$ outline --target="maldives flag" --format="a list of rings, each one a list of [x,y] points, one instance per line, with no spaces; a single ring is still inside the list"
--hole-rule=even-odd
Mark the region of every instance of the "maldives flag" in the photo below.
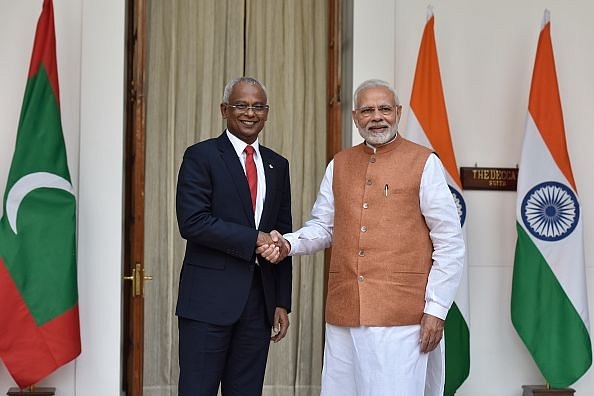
[[[548,383],[553,387],[565,387],[573,383],[587,371],[592,361],[586,286],[581,208],[567,150],[562,112],[550,33],[549,12],[545,11],[544,23],[539,38],[529,98],[528,113],[521,155],[518,179],[516,221],[517,237],[512,287],[511,310],[512,323]]]
[[[410,102],[410,111],[407,128],[407,138],[430,148],[436,152],[443,164],[446,172],[446,179],[457,206],[464,235],[465,231],[466,206],[462,193],[461,182],[451,140],[434,35],[434,16],[431,8],[429,8],[428,17],[421,41],[417,62]],[[468,376],[470,367],[469,329],[469,310],[467,266],[465,255],[463,275],[455,300],[446,318],[444,331],[445,349],[445,384],[444,395],[452,396]],[[441,357],[437,350],[429,359],[437,364]]]
[[[0,219],[0,346],[0,357],[20,388],[33,385],[80,354],[80,344],[76,265],[76,203],[67,163],[65,145],[61,127],[52,0],[44,0],[42,12],[39,19],[18,128],[14,154],[7,181],[3,203],[3,215]]]

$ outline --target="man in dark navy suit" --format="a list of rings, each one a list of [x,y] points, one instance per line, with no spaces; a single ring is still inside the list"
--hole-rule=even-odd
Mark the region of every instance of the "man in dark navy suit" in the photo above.
[[[180,280],[176,312],[179,328],[179,396],[216,396],[220,385],[223,396],[261,396],[270,340],[277,342],[285,336],[289,325],[288,314],[291,308],[292,264],[290,256],[274,265],[275,258],[287,253],[278,233],[269,231],[290,232],[292,226],[289,169],[288,160],[258,143],[258,136],[266,122],[269,110],[264,84],[253,78],[241,77],[226,84],[220,109],[228,128],[217,138],[209,139],[193,145],[186,150],[178,177],[176,204],[178,225],[182,236],[187,242]],[[277,245],[277,255],[268,261],[254,253],[260,245]]]

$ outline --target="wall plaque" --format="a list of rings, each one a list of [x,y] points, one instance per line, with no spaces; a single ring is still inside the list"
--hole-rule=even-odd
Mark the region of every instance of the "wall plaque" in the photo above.
[[[516,191],[517,185],[518,168],[494,168],[478,167],[461,167],[460,170],[461,180],[463,189],[468,190],[493,190]]]

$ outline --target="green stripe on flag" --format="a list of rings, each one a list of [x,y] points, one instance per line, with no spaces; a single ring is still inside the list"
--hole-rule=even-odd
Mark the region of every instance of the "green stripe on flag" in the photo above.
[[[6,266],[38,326],[43,324],[69,310],[77,303],[75,219],[76,207],[75,197],[69,192],[40,185],[25,194],[17,210],[16,235],[8,224],[6,216],[2,218],[0,229]],[[70,181],[58,104],[45,69],[42,64],[35,76],[31,77],[27,83],[13,160],[5,193],[5,201],[12,187],[24,176],[45,171]]]
[[[20,205],[18,221],[19,234],[2,233],[9,238],[2,239],[10,250],[14,246],[16,250],[7,263],[7,267],[22,296],[37,324],[39,326],[69,310],[77,303],[75,241],[75,199],[73,195],[62,190],[45,188],[39,188],[27,195]]]
[[[469,375],[470,365],[469,334],[469,330],[465,320],[456,304],[457,303],[453,303],[448,313],[444,327],[444,334],[446,346],[445,353],[445,367],[446,377],[444,392],[444,396],[452,396]]]
[[[511,307],[512,323],[533,357],[537,365],[551,386],[561,388],[571,385],[585,373],[592,363],[589,333],[580,316],[565,293],[545,259],[520,224],[516,223],[518,238],[516,247],[512,286]]]
[[[70,181],[70,176],[68,168],[65,145],[60,117],[60,111],[58,102],[50,83],[48,75],[44,65],[41,65],[36,75],[30,77],[27,83],[19,124],[19,129],[10,171],[8,177],[6,194],[16,181],[25,175],[41,171],[50,172]]]

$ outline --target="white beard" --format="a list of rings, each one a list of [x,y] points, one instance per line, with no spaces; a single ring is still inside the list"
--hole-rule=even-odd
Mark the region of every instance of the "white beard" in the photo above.
[[[393,140],[397,134],[398,130],[397,129],[397,125],[394,125],[393,127],[383,132],[379,133],[375,132],[371,132],[367,130],[362,128],[358,128],[359,133],[362,138],[369,144],[376,147],[387,143]]]

